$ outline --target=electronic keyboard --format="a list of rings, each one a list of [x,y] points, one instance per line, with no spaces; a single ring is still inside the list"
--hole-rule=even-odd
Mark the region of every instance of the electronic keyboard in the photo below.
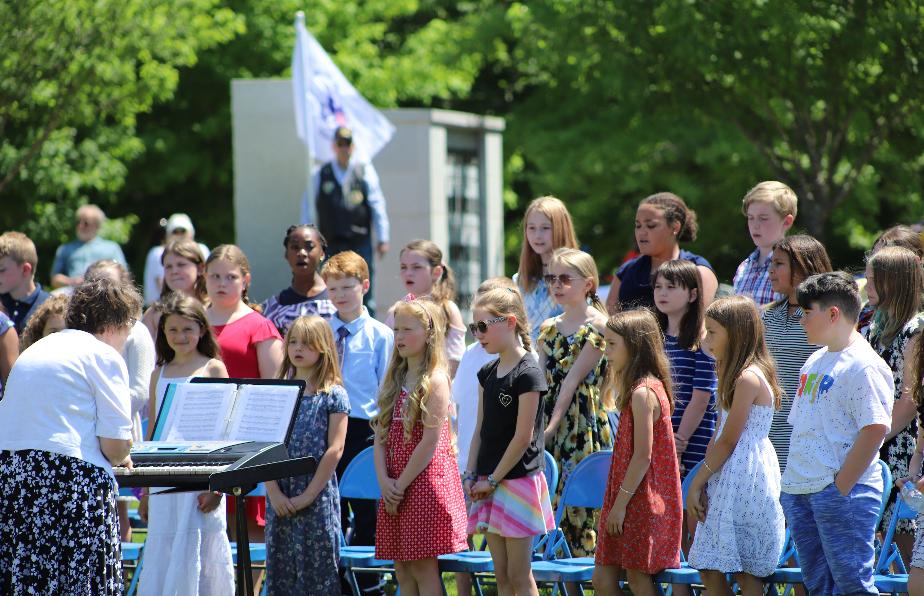
[[[236,488],[251,487],[261,482],[312,473],[316,466],[316,460],[312,458],[289,459],[286,447],[280,443],[244,441],[202,441],[174,443],[154,441],[136,443],[131,450],[133,470],[123,467],[114,467],[114,474],[120,487],[171,487],[180,490],[209,490],[231,493]]]

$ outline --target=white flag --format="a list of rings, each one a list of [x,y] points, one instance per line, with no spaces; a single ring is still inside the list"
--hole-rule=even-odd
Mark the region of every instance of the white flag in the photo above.
[[[352,131],[354,143],[354,156],[359,162],[368,163],[388,143],[395,131],[395,127],[350,84],[318,42],[307,30],[304,23],[304,14],[299,12],[296,17],[296,39],[292,62],[292,75],[295,109],[296,132],[299,138],[307,145],[312,156],[323,163],[335,159],[332,148],[333,134],[338,126],[348,126]]]

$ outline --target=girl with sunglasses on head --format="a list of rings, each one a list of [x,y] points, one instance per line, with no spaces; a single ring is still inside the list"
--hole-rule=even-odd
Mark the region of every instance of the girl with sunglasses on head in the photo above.
[[[540,365],[546,372],[549,399],[545,403],[545,416],[548,421],[544,433],[546,447],[559,463],[562,471],[553,502],[556,507],[561,491],[574,467],[583,459],[594,452],[612,447],[613,437],[606,411],[601,401],[601,386],[605,377],[606,364],[602,334],[607,320],[604,307],[597,296],[598,274],[593,258],[583,251],[562,248],[554,251],[545,280],[556,302],[564,309],[561,315],[548,319],[543,323],[538,342]],[[592,556],[595,547],[597,522],[593,509],[569,508],[563,517],[561,527],[575,556]]]
[[[292,272],[292,281],[290,286],[277,294],[266,299],[260,306],[264,317],[268,319],[275,325],[281,336],[285,336],[293,322],[300,316],[316,315],[328,320],[337,311],[329,298],[326,284],[319,272],[319,267],[325,256],[327,245],[325,238],[313,224],[303,224],[289,226],[283,241],[284,256]]]

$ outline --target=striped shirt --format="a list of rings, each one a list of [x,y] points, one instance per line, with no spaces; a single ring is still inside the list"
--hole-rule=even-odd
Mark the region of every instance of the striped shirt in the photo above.
[[[776,364],[778,382],[783,392],[780,410],[775,412],[769,435],[770,440],[776,451],[781,471],[785,470],[789,450],[792,427],[787,421],[792,405],[793,397],[797,392],[800,380],[800,370],[811,354],[818,350],[820,346],[809,344],[804,330],[800,322],[803,312],[798,306],[790,316],[788,309],[788,298],[772,304],[761,313],[765,328],[765,339],[768,349]]]
[[[674,398],[674,411],[672,415],[672,421],[674,432],[678,431],[683,415],[691,400],[693,391],[700,390],[710,393],[709,404],[700,423],[690,437],[686,450],[680,457],[682,476],[705,457],[706,449],[715,429],[716,418],[715,395],[717,383],[714,360],[700,349],[694,350],[685,349],[679,346],[676,337],[665,334],[665,351],[670,361]]]
[[[784,297],[780,294],[773,292],[769,276],[770,257],[766,258],[764,263],[760,263],[759,249],[755,249],[737,268],[733,281],[734,294],[747,296],[753,299],[759,307]]]

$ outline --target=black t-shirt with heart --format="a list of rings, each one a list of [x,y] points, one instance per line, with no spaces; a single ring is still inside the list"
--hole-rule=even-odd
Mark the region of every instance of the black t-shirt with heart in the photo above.
[[[546,378],[533,354],[527,352],[511,371],[501,377],[497,376],[499,361],[495,360],[485,365],[478,373],[478,379],[483,389],[482,420],[480,435],[480,445],[475,472],[480,475],[487,475],[493,472],[515,434],[520,396],[532,392],[539,392],[540,398],[535,417],[532,441],[521,459],[504,478],[520,478],[540,469],[543,463],[543,402],[547,388]]]

